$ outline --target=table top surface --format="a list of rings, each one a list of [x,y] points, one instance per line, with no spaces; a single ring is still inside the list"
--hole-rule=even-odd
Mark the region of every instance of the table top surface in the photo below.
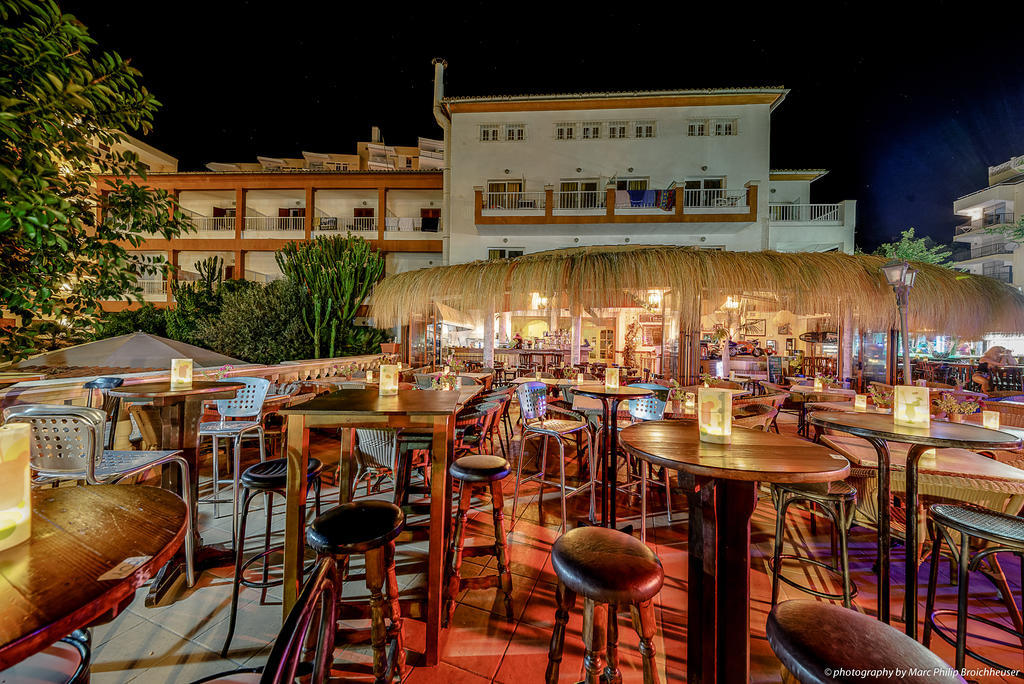
[[[955,447],[968,449],[991,448],[1015,448],[1021,446],[1021,440],[1012,434],[965,423],[956,423],[932,419],[928,427],[913,427],[895,424],[892,414],[857,412],[828,412],[812,412],[807,419],[813,424],[863,437],[876,437],[884,440],[940,447]]]
[[[628,399],[651,395],[655,392],[650,389],[640,388],[630,385],[623,385],[616,388],[609,388],[599,381],[593,384],[587,383],[580,385],[573,384],[571,389],[574,393],[595,398],[619,398]]]
[[[210,394],[239,389],[245,386],[244,383],[227,380],[219,381],[212,381],[194,380],[189,388],[172,389],[169,381],[145,383],[123,386],[109,390],[109,395],[124,397],[185,397],[203,394]]]
[[[726,391],[730,393],[735,397],[740,396],[747,396],[751,394],[750,390],[741,388],[737,389],[733,388],[718,387],[709,389],[717,389]],[[690,392],[696,394],[701,389],[706,389],[701,383],[696,385],[691,385],[680,387],[679,389],[684,392]]]
[[[813,385],[805,385],[795,384],[790,386],[789,390],[796,393],[807,394],[840,395],[854,397],[857,393],[855,390],[842,388],[830,388],[824,387],[821,389],[815,389]]]
[[[596,388],[605,386],[603,381],[595,380],[590,381],[586,380],[581,384],[577,382],[576,378],[542,378],[538,380],[535,377],[526,376],[513,379],[511,383],[519,385],[529,382],[540,382],[550,386],[572,386],[591,387]]]
[[[774,482],[826,482],[845,478],[849,471],[849,463],[846,458],[832,453],[826,448],[803,439],[734,426],[729,444],[718,444],[700,441],[697,420],[663,420],[638,423],[624,428],[619,435],[619,444],[637,457],[655,464],[695,475],[719,479]]]
[[[137,589],[173,556],[184,540],[186,509],[181,499],[172,493],[155,487],[132,485],[100,485],[37,489],[32,492],[32,527],[30,540],[0,553],[0,631],[0,670],[43,649],[78,628],[84,627],[105,614],[116,614],[130,603]],[[119,579],[98,579],[127,558],[150,557]]]
[[[389,396],[380,396],[376,387],[371,389],[341,389],[299,404],[280,409],[279,413],[283,415],[442,415],[454,413],[466,400],[463,392],[432,390],[400,390],[397,394]],[[482,390],[482,386],[474,386],[475,391],[474,395]]]

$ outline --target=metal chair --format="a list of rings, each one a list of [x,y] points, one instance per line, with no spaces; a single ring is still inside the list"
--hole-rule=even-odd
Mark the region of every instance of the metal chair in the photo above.
[[[627,404],[632,423],[663,419],[671,389],[662,385],[639,383],[631,386],[640,389],[649,389],[655,392],[651,395],[628,400]],[[647,491],[648,481],[653,480],[654,466],[649,463],[638,461],[641,490],[641,541],[646,541],[647,499]],[[662,468],[662,476],[661,481],[656,483],[665,488],[666,514],[669,522],[672,523],[671,510],[671,495],[670,472],[668,468]],[[618,425],[620,431],[625,425]],[[631,462],[637,460],[630,457]]]
[[[590,509],[589,518],[592,523],[596,519],[594,483],[595,479],[595,463],[592,433],[586,421],[578,414],[547,405],[547,386],[541,382],[528,382],[520,385],[517,390],[523,427],[511,518],[514,520],[520,486],[524,480],[521,475],[527,440],[540,437],[543,441],[540,468],[537,474],[527,477],[526,481],[535,479],[541,484],[541,495],[545,484],[559,488],[561,498],[562,528],[566,527],[566,498],[586,489],[590,489]],[[565,482],[565,466],[564,439],[581,432],[586,434],[590,474],[589,481],[574,488],[567,488]],[[552,437],[556,439],[559,450],[559,465],[560,479],[558,483],[544,480],[548,440]],[[563,414],[564,418],[548,418],[548,412]]]
[[[108,390],[122,386],[125,379],[118,377],[100,377],[83,384],[84,389],[90,390],[87,400],[87,406],[91,408],[101,408],[107,416],[104,435],[104,448],[110,450],[114,448],[115,434],[120,412],[121,401],[120,397],[113,397],[109,395]],[[91,390],[99,390],[102,398],[100,407],[95,407],[93,403],[95,393]]]
[[[241,471],[241,441],[250,436],[257,436],[261,463],[266,460],[262,414],[263,403],[271,383],[266,378],[246,377],[235,377],[233,381],[245,383],[243,387],[238,389],[235,398],[216,400],[217,410],[221,417],[221,421],[200,423],[199,442],[205,437],[211,437],[213,460],[212,498],[202,500],[203,503],[214,503],[214,515],[219,517],[219,504],[228,502],[220,497],[221,485],[230,482],[232,486],[232,540],[236,540],[239,501],[238,496]],[[221,480],[219,476],[219,441],[222,437],[233,441],[233,480]],[[244,420],[225,420],[237,418]]]
[[[188,587],[194,584],[193,542],[194,530],[191,478],[188,465],[180,450],[148,451],[125,451],[103,450],[102,436],[107,417],[100,409],[61,405],[27,404],[9,407],[3,410],[4,423],[29,423],[32,432],[30,465],[38,481],[51,481],[84,480],[89,484],[113,484],[128,476],[139,474],[156,466],[174,462],[180,469],[183,499],[186,505],[186,525],[185,548]]]
[[[431,389],[434,376],[433,374],[414,374],[414,378],[416,386],[421,389]]]

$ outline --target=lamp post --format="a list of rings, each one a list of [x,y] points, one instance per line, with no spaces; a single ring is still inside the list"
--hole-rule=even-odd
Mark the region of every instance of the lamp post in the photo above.
[[[894,260],[881,267],[888,283],[893,287],[901,319],[901,333],[903,352],[904,385],[912,385],[910,358],[908,320],[909,294],[916,277],[917,270],[913,268],[905,261],[898,261]]]

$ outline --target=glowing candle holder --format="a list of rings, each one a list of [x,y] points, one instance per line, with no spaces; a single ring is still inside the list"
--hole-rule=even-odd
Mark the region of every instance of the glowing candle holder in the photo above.
[[[863,394],[856,394],[854,401],[854,407],[855,411],[860,412],[867,412],[867,395]]]
[[[735,371],[730,370],[729,375],[729,380],[731,381],[735,381]]]
[[[372,383],[373,381],[373,371],[369,369],[366,373],[366,382],[368,383]]]
[[[698,390],[698,413],[699,439],[706,442],[722,444],[728,444],[731,440],[732,402],[732,393],[726,390],[714,388],[702,388]]]
[[[0,427],[0,551],[28,541],[31,531],[30,451],[31,426],[27,423],[11,423]]]
[[[576,381],[578,385],[583,383],[584,381],[584,374],[580,372],[577,376]]]
[[[983,427],[995,429],[1000,429],[1000,415],[999,411],[987,410],[982,412]]]
[[[823,382],[821,378],[814,378],[814,391],[822,391],[824,388]]]
[[[618,389],[619,385],[619,368],[610,367],[605,369],[605,385],[606,389]]]
[[[927,380],[923,379],[919,379],[914,381],[914,385],[920,387],[927,387]]]
[[[398,365],[383,365],[379,367],[380,376],[379,385],[379,396],[392,396],[397,395],[398,391],[399,373],[400,369]]]
[[[684,407],[688,412],[692,412],[695,408],[696,396],[693,392],[686,392],[684,400]]]
[[[539,381],[540,379],[541,381],[541,371],[537,370],[539,371],[535,371],[535,380]]]
[[[461,390],[462,386],[462,377],[460,376],[456,376],[455,381],[455,389],[457,390]]]
[[[900,385],[895,387],[893,416],[895,424],[904,426],[926,428],[930,425],[930,394],[927,387]]]
[[[172,390],[192,389],[193,371],[193,360],[186,358],[171,359],[170,384]]]

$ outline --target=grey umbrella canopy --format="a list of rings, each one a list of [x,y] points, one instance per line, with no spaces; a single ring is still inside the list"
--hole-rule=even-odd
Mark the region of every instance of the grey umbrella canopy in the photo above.
[[[192,345],[140,332],[136,332],[74,346],[30,357],[16,364],[16,368],[50,367],[54,368],[75,367],[92,367],[138,369],[169,369],[173,358],[192,358],[196,367],[217,367],[227,364],[245,364],[245,362]]]

